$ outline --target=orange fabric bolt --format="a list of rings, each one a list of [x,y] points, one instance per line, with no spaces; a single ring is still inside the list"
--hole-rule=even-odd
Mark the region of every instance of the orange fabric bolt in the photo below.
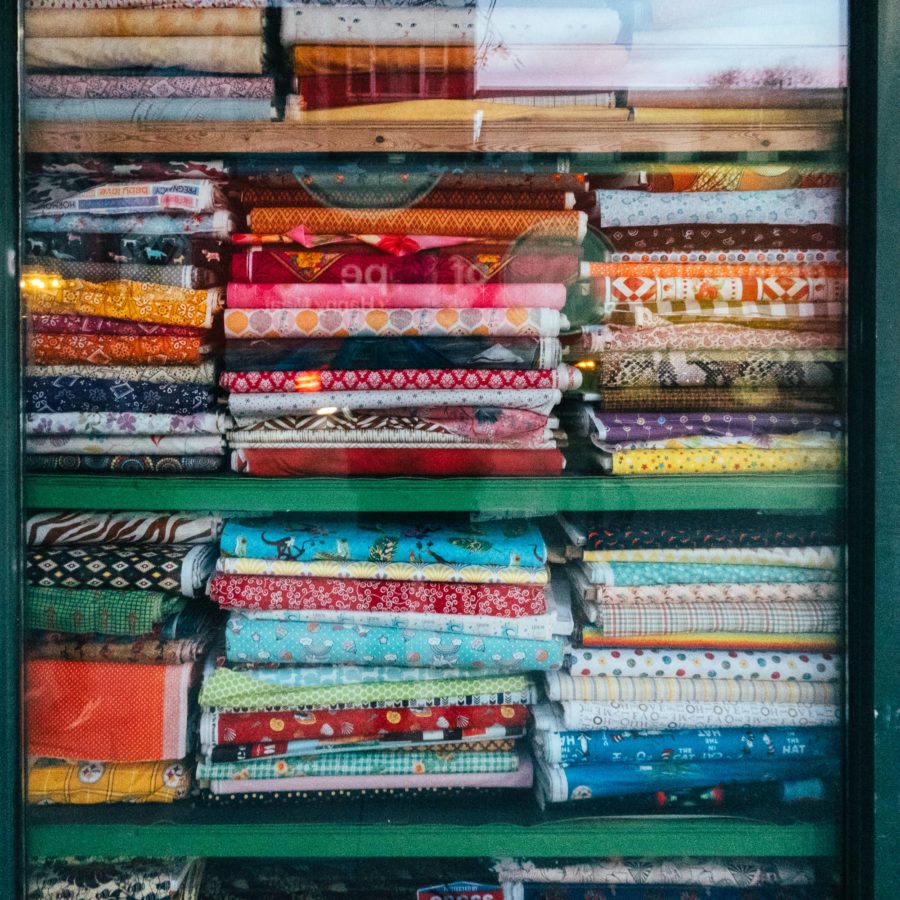
[[[29,354],[33,363],[40,365],[63,365],[80,363],[134,365],[196,365],[202,361],[205,339],[198,337],[166,336],[131,336],[84,334],[60,334],[38,333],[30,337]]]

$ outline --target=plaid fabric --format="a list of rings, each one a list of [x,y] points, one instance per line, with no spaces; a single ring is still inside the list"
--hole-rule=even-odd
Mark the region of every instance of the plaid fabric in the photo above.
[[[39,760],[29,768],[27,782],[27,801],[32,804],[61,803],[77,805],[122,802],[171,802],[187,795],[191,782],[190,768],[179,761],[124,763],[83,762],[69,763],[46,760]]]
[[[155,626],[184,607],[185,599],[179,596],[147,591],[105,590],[84,590],[55,587],[40,587],[28,586],[26,590],[25,615],[26,628],[64,632],[72,634],[91,634],[137,636],[151,632]]]
[[[329,753],[318,756],[252,760],[236,763],[209,763],[202,761],[198,764],[197,777],[204,780],[233,780],[290,778],[300,776],[366,776],[391,775],[502,773],[516,771],[519,765],[519,757],[515,751],[495,752],[479,752],[466,749],[459,753],[424,751],[417,748],[413,751],[379,751],[347,753]]]
[[[824,600],[785,600],[772,603],[746,601],[742,603],[707,601],[682,601],[678,605],[647,603],[632,603],[621,605],[607,603],[596,607],[596,624],[604,634],[619,635],[666,634],[672,632],[716,632],[720,631],[778,633],[836,633],[841,630],[842,608],[840,602]]]

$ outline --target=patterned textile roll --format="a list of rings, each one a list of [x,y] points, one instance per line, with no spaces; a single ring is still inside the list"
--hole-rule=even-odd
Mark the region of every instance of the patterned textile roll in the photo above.
[[[425,251],[398,257],[361,244],[338,245],[317,251],[255,247],[232,256],[231,279],[237,281],[259,283],[343,283],[384,284],[405,283],[458,284],[497,283],[569,283],[579,277],[578,253],[524,244],[518,247],[508,242],[465,244],[437,251]]]
[[[339,75],[388,71],[461,72],[474,70],[476,62],[474,45],[445,45],[395,46],[364,42],[351,44],[330,44],[310,43],[295,45],[290,48],[294,76]]]
[[[199,365],[205,356],[209,346],[205,338],[197,337],[76,334],[52,334],[38,333],[31,336],[28,345],[29,361],[41,366],[89,363],[97,367],[111,364],[164,366]]]
[[[161,457],[171,456],[220,456],[224,454],[224,439],[219,435],[190,435],[186,436],[161,434],[152,436],[118,435],[29,437],[26,441],[26,454],[119,456],[123,455]]]
[[[107,334],[111,335],[203,337],[208,336],[208,330],[191,326],[137,322],[98,316],[54,314],[36,314],[29,317],[28,326],[31,332],[41,334]]]
[[[770,450],[736,446],[704,450],[632,450],[610,454],[609,459],[602,462],[603,468],[615,475],[739,474],[750,472],[788,473],[793,472],[831,472],[841,469],[843,456],[839,450]]]
[[[226,414],[210,412],[184,415],[159,413],[122,413],[110,412],[93,412],[31,413],[25,417],[25,430],[27,435],[98,435],[223,434],[232,424]]]
[[[596,404],[598,411],[607,412],[653,409],[660,412],[679,411],[735,411],[739,412],[777,410],[797,412],[826,412],[839,409],[838,393],[832,389],[815,387],[733,388],[704,387],[661,387],[607,388],[602,391],[601,398]]]
[[[42,472],[76,472],[83,474],[110,472],[121,472],[127,474],[155,473],[166,474],[209,472],[219,472],[223,465],[221,456],[132,456],[58,455],[30,455],[25,458],[27,471]]]
[[[286,234],[299,229],[318,234],[393,233],[448,235],[500,239],[517,239],[527,234],[531,237],[552,238],[580,242],[586,237],[587,215],[577,210],[563,211],[513,210],[351,209],[288,207],[270,208],[254,208],[249,214],[249,224],[252,231],[262,234]]]
[[[60,278],[69,279],[78,279],[98,283],[123,280],[162,284],[178,287],[197,289],[214,286],[220,283],[218,276],[212,269],[189,265],[153,265],[142,263],[103,263],[87,261],[57,260],[48,261],[23,266],[22,276],[28,278],[36,269],[38,274],[53,274]]]
[[[826,165],[795,165],[749,166],[739,163],[715,163],[698,164],[660,163],[637,167],[627,172],[591,174],[590,187],[597,189],[627,189],[661,193],[741,190],[746,191],[775,190],[794,188],[838,187],[843,184],[843,173]],[[643,102],[637,105],[648,107],[666,107],[666,103]],[[738,104],[726,103],[726,108],[740,108]],[[799,92],[790,91],[787,98],[797,97]],[[807,99],[815,100],[815,92],[808,92]],[[671,93],[661,92],[661,96],[671,98]],[[732,91],[737,100],[739,92]]]
[[[194,513],[144,513],[140,512],[98,513],[83,511],[50,511],[31,513],[26,522],[26,541],[29,546],[70,544],[157,543],[207,543],[217,541],[223,522],[219,516]]]
[[[151,75],[147,76],[108,75],[95,73],[73,74],[31,73],[25,77],[25,91],[28,98],[104,99],[109,98],[129,99],[150,98],[235,98],[271,100],[275,94],[274,79],[265,77]]]
[[[230,338],[250,338],[337,337],[346,335],[351,337],[450,336],[488,335],[498,337],[556,337],[569,323],[557,310],[539,309],[443,309],[339,310],[281,309],[273,310],[228,308],[224,315],[225,337]]]
[[[26,377],[24,381],[25,408],[27,413],[138,412],[185,414],[205,412],[211,403],[212,393],[206,385],[161,383],[93,378],[67,377],[48,378]]]
[[[29,378],[56,379],[91,379],[102,375],[104,380],[139,381],[156,384],[180,384],[203,385],[211,389],[215,383],[215,362],[207,357],[198,365],[126,365],[108,364],[100,368],[92,362],[83,362],[60,365],[26,365],[25,374]],[[165,428],[158,432],[150,433],[165,433]]]
[[[220,270],[230,254],[230,242],[191,234],[168,234],[163,236],[137,232],[112,234],[42,231],[29,226],[24,242],[24,248],[29,260],[47,264],[46,272],[53,273],[59,260],[122,264],[137,264],[161,267],[185,265]],[[156,278],[147,280],[167,283]]]
[[[464,284],[420,284],[404,283],[382,284],[318,283],[246,284],[230,282],[227,289],[227,307],[248,308],[373,309],[408,308],[542,308],[562,310],[566,299],[566,289],[564,283]]]

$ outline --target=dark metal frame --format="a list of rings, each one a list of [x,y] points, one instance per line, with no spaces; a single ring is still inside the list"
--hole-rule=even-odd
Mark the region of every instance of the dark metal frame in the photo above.
[[[900,468],[896,463],[900,429],[900,292],[897,288],[900,250],[900,0],[849,0],[851,23],[850,193],[851,305],[849,335],[850,480],[848,518],[851,541],[848,602],[848,721],[844,857],[845,896],[858,900],[895,897],[900,889],[900,853],[896,850],[900,810],[900,668],[895,661],[900,639]],[[0,592],[8,613],[0,618],[0,690],[4,699],[4,714],[0,719],[0,816],[0,898],[20,896],[23,860],[21,714],[21,447],[18,382],[20,342],[16,273],[19,229],[19,165],[21,144],[18,120],[19,46],[16,2],[0,2],[0,199],[0,399],[0,499],[4,528],[0,534]]]

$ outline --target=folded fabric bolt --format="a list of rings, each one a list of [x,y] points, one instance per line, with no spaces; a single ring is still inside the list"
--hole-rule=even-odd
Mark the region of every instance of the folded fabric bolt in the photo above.
[[[544,640],[452,634],[442,631],[408,630],[386,627],[375,627],[253,618],[251,614],[233,613],[226,626],[226,657],[232,662],[276,662],[284,664],[353,665],[381,664],[403,666],[424,666],[469,668],[487,671],[540,671],[560,667],[563,659],[563,645],[559,639]]]
[[[412,70],[408,71],[376,72],[335,75],[300,76],[294,79],[293,92],[285,97],[285,119],[300,118],[305,111],[322,110],[339,107],[417,100],[464,100],[475,95],[475,72],[433,72]],[[303,197],[289,197],[287,203],[304,203]]]
[[[210,287],[220,283],[220,279],[212,269],[193,265],[176,264],[170,265],[154,265],[138,262],[125,263],[60,260],[51,258],[41,260],[40,264],[33,263],[23,266],[22,277],[27,278],[33,275],[51,275],[63,279],[77,279],[97,283],[123,280],[155,283],[190,289]],[[42,323],[34,317],[31,324],[33,329]],[[133,324],[121,321],[120,326]],[[42,330],[52,331],[56,329],[46,327]]]
[[[156,456],[202,455],[209,456],[223,456],[225,451],[225,441],[220,435],[203,435],[183,436],[162,434],[150,436],[75,436],[30,437],[26,439],[26,454],[41,454],[119,455],[128,454]]]
[[[290,339],[258,339],[227,342],[224,356],[225,368],[239,371],[292,372],[296,380],[297,371],[318,370],[396,371],[401,370],[549,370],[561,365],[561,347],[558,338],[516,337],[488,337],[480,335],[454,336],[323,338],[313,341],[304,338]]]
[[[228,399],[229,411],[239,425],[249,425],[278,418],[295,416],[330,408],[365,411],[405,409],[409,407],[411,400],[415,405],[429,408],[490,407],[507,410],[526,410],[548,416],[561,399],[561,391],[554,389],[520,389],[514,387],[497,389],[489,388],[427,389],[417,390],[414,397],[406,390],[389,390],[317,391],[306,393],[263,393],[231,394]]]
[[[840,691],[836,685],[828,682],[809,682],[751,679],[687,678],[649,676],[645,677],[619,676],[573,676],[566,672],[555,671],[546,673],[545,687],[550,700],[663,702],[667,701],[708,703],[712,702],[739,703],[788,703],[818,705],[836,704]]]
[[[564,726],[566,730],[652,729],[743,727],[765,728],[776,727],[838,726],[840,719],[840,707],[832,705],[741,703],[705,703],[678,701],[639,702],[635,701],[568,701],[559,705]]]
[[[373,310],[400,309],[502,309],[517,308],[561,310],[565,303],[567,287],[562,283],[464,284],[360,284],[354,283],[326,284],[258,283],[248,284],[231,281],[227,288],[227,306],[231,308],[252,309],[367,310],[371,319]]]
[[[580,569],[591,583],[623,586],[720,583],[729,584],[770,582],[775,583],[797,583],[836,582],[841,580],[840,573],[835,567],[821,568],[812,568],[804,566],[731,564],[710,563],[628,562],[613,561],[602,563],[582,563]]]
[[[72,99],[53,99],[31,98],[25,104],[25,118],[29,121],[65,122],[73,121],[136,122],[194,122],[267,121],[275,117],[271,99],[218,98]]]
[[[331,578],[245,578],[216,574],[209,583],[209,597],[221,606],[264,612],[315,610],[352,613],[429,614],[488,617],[512,619],[539,615],[547,611],[547,600],[542,586],[398,581]]]
[[[25,15],[25,31],[31,37],[88,37],[161,36],[166,37],[208,35],[225,36],[260,34],[263,26],[262,13],[254,9],[129,9],[92,8],[81,10],[77,16],[60,9],[29,9]]]
[[[389,455],[375,456],[369,446],[349,447],[338,445],[329,448],[329,454],[322,454],[321,448],[299,449],[290,448],[272,449],[247,448],[235,450],[230,458],[232,471],[265,477],[317,476],[342,477],[353,475],[364,477],[390,476],[455,477],[524,477],[559,476],[565,465],[565,458],[557,449],[530,449],[524,452],[519,448],[491,449],[459,447],[392,447]]]
[[[585,563],[620,562],[630,563],[649,562],[659,562],[679,564],[728,564],[800,567],[818,569],[839,569],[842,563],[842,548],[834,546],[799,546],[795,547],[711,547],[679,548],[665,547],[658,548],[588,549],[582,552]]]
[[[27,37],[24,51],[25,66],[29,69],[85,69],[96,70],[125,68],[192,69],[199,64],[206,73],[261,74],[264,52],[263,36],[259,34],[249,36],[220,36],[62,37]]]
[[[83,362],[60,365],[27,365],[25,371],[26,377],[60,379],[65,378],[80,379],[90,379],[100,376],[105,380],[136,381],[157,384],[196,384],[212,388],[215,384],[215,362],[208,358],[196,365],[162,365],[158,366],[138,365],[104,365],[102,369],[89,362]]]
[[[683,729],[672,731],[561,731],[551,729],[555,723],[555,712],[542,714],[551,730],[541,728],[541,719],[537,718],[538,728],[533,735],[533,744],[537,755],[549,764],[566,767],[590,764],[646,763],[670,761],[706,761],[719,760],[734,761],[768,759],[802,759],[840,757],[840,731],[832,728],[762,728]]]
[[[655,410],[659,412],[672,411],[728,412],[733,410],[745,413],[755,411],[760,417],[769,409],[778,409],[782,411],[820,413],[826,419],[835,413],[839,405],[839,393],[832,387],[751,386],[743,387],[680,386],[668,387],[651,387],[603,388],[597,408],[603,412]]]
[[[134,75],[102,74],[93,72],[77,74],[54,74],[32,73],[25,76],[25,93],[28,98],[87,99],[124,98],[129,99],[154,98],[211,98],[272,99],[275,94],[274,79],[267,77],[214,76],[190,75]]]
[[[180,596],[143,590],[135,591],[109,590],[84,590],[27,586],[25,598],[25,625],[29,628],[71,633],[138,636],[152,631],[154,627],[183,608],[186,601]]]
[[[286,207],[257,207],[251,210],[248,219],[250,230],[259,234],[287,234],[300,230],[317,234],[341,234],[370,233],[446,235],[493,239],[550,238],[581,243],[586,234],[587,216],[583,211],[512,210],[370,209]]]
[[[672,649],[698,651],[714,646],[719,649],[809,653],[837,653],[841,647],[841,640],[837,632],[825,633],[796,632],[786,633],[751,631],[671,631],[620,635],[609,633],[594,625],[584,625],[581,632],[581,642],[585,647],[643,649],[655,649],[664,642]]]
[[[137,548],[113,544],[29,548],[26,560],[26,578],[30,585],[42,587],[80,587],[122,590],[159,590],[175,592],[190,597],[202,590],[214,568],[215,549],[208,545],[151,545]]]
[[[839,188],[806,188],[766,191],[650,193],[616,190],[597,190],[596,194],[603,229],[640,226],[663,226],[692,224],[715,225],[730,225],[734,223],[763,222],[771,226],[796,225],[842,225],[844,218],[843,190]]]
[[[130,474],[147,473],[162,473],[166,474],[208,472],[218,472],[222,467],[222,458],[218,456],[144,456],[128,455],[118,456],[96,455],[27,455],[26,460],[26,468],[30,471],[51,471],[97,473],[113,471]]]
[[[418,404],[424,401],[419,391],[438,390],[443,391],[464,390],[474,392],[469,395],[471,403],[480,403],[476,390],[516,390],[577,389],[581,380],[579,370],[566,366],[551,369],[443,369],[439,368],[381,369],[255,371],[223,372],[219,380],[220,386],[233,393],[304,393],[378,391],[416,391],[415,395],[408,395],[403,405],[409,405],[411,398]]]
[[[62,762],[54,760],[38,760],[28,768],[26,793],[28,804],[60,803],[80,805],[123,802],[134,803],[166,803],[187,797],[191,786],[191,767],[182,761],[136,762]]]
[[[28,723],[28,751],[30,755],[75,760],[83,755],[98,760],[117,762],[150,761],[184,758],[188,749],[189,693],[195,670],[194,664],[167,666],[49,660],[31,660],[26,663]]]
[[[292,72],[297,76],[324,75],[343,75],[349,73],[367,73],[373,71],[403,70],[428,72],[433,71],[473,71],[476,64],[476,49],[474,44],[448,44],[390,45],[366,42],[356,43],[305,43],[290,46]]]
[[[79,232],[89,247],[117,246],[121,251],[125,249],[124,236],[133,242],[131,252],[135,254],[140,246],[143,256],[141,261],[165,264],[188,252],[189,242],[178,242],[177,237],[194,236],[201,238],[228,238],[234,228],[235,221],[231,211],[217,210],[213,213],[182,215],[160,213],[107,215],[92,213],[87,214],[71,213],[60,215],[30,215],[28,219],[29,233],[66,234],[66,243],[60,243],[74,259],[82,258],[74,247],[70,247],[68,235]],[[174,237],[174,245],[169,253],[153,246],[154,242],[147,238]],[[211,251],[202,246],[198,248],[198,258],[210,261],[221,255],[221,249]],[[107,241],[92,239],[94,235],[107,236]],[[109,255],[102,255],[102,261],[109,261]],[[88,249],[86,258],[92,258]],[[28,251],[33,252],[30,242]],[[217,248],[223,246],[216,241]]]
[[[716,784],[752,783],[798,779],[813,775],[836,777],[839,773],[839,761],[837,757],[830,760],[767,760],[715,761],[616,765],[594,764],[565,768],[539,764],[536,775],[539,799],[552,803],[701,787]]]
[[[840,657],[828,654],[788,652],[784,653],[728,650],[712,648],[693,653],[670,649],[620,649],[569,647],[566,651],[569,672],[573,676],[615,676],[685,678],[716,678],[734,680],[767,678],[785,681],[840,681],[842,668]]]
[[[42,278],[33,276],[23,280],[22,296],[29,311],[37,313],[67,313],[97,315],[120,319],[186,325],[203,328],[211,328],[214,314],[222,307],[223,294],[220,289],[196,290],[142,282],[118,281],[95,283],[72,279]]]
[[[49,632],[32,632],[28,655],[32,659],[55,660],[86,662],[111,662],[141,665],[150,664],[175,665],[197,661],[206,655],[215,635],[211,632],[199,633],[193,637],[166,639],[159,638],[154,634],[142,635],[131,640],[95,635],[72,635]]]
[[[208,330],[200,327],[179,325],[139,322],[98,316],[55,314],[36,314],[30,316],[28,322],[31,333],[39,334],[77,334],[153,336],[209,337]],[[169,282],[157,281],[162,285]],[[154,267],[162,269],[166,267]]]
[[[215,542],[221,533],[222,519],[219,515],[199,513],[113,512],[98,512],[61,510],[33,512],[27,517],[25,537],[28,546],[45,546],[77,544],[133,544],[137,543],[156,544],[199,544]]]
[[[30,219],[25,245],[29,264],[49,273],[56,273],[60,255],[66,261],[104,264],[111,263],[125,267],[120,275],[127,280],[148,281],[165,284],[170,280],[159,276],[149,279],[127,277],[127,267],[134,264],[146,265],[163,270],[176,266],[189,265],[211,271],[214,275],[213,285],[228,280],[222,267],[230,252],[230,233],[233,223],[228,212],[219,211],[211,216],[205,215],[185,217],[170,215],[162,217],[154,215],[144,216],[145,221],[152,219],[150,231],[155,229],[160,233],[154,234],[138,230],[137,216],[104,217],[100,216],[72,217],[81,221],[80,241],[70,241],[71,232],[58,227],[68,221],[67,217],[40,217],[47,223],[48,229],[39,231]],[[221,238],[195,233],[198,228],[209,229],[212,225],[225,231]],[[87,278],[88,282],[109,280],[104,274],[101,278]],[[66,278],[82,278],[80,274],[59,274]],[[105,231],[111,224],[119,230]],[[201,284],[188,287],[205,287]]]
[[[145,412],[46,412],[27,414],[25,420],[25,434],[36,436],[67,435],[134,435],[223,434],[232,424],[226,414],[213,412],[182,415]]]
[[[761,604],[776,605],[783,600],[800,601],[816,600],[840,604],[844,596],[844,586],[838,581],[817,581],[800,583],[753,581],[745,583],[711,582],[665,582],[634,586],[592,585],[577,570],[569,573],[579,595],[587,601],[583,606],[584,612],[591,616],[595,610],[609,606],[621,607],[649,605],[669,606],[673,608],[707,602],[730,603],[735,606]]]
[[[488,335],[495,337],[556,337],[568,323],[556,310],[518,308],[496,309],[434,309],[344,310],[279,309],[274,310],[228,308],[223,317],[226,338],[326,338],[339,336],[393,338],[404,336],[445,337]]]
[[[200,725],[200,740],[203,747],[249,742],[261,744],[278,741],[292,741],[332,737],[340,735],[385,736],[393,734],[409,734],[456,728],[488,729],[498,726],[512,728],[524,725],[528,717],[528,708],[522,705],[487,705],[483,706],[433,706],[421,708],[319,710],[277,713],[203,711]]]
[[[207,354],[209,346],[204,338],[198,337],[49,334],[37,333],[29,338],[27,352],[30,362],[39,365],[49,365],[88,364],[93,366],[124,365],[180,366],[184,364],[198,366]]]
[[[216,563],[216,570],[230,575],[229,584],[222,584],[216,575],[210,589],[215,590],[218,598],[228,594],[239,593],[254,601],[268,594],[290,590],[290,586],[284,583],[284,578],[338,578],[383,580],[405,582],[429,582],[477,584],[546,585],[550,579],[547,567],[499,566],[465,564],[361,561],[313,560],[308,562],[240,557],[236,558],[220,557]],[[237,580],[234,575],[255,576]]]
[[[264,710],[274,708],[294,710],[342,706],[354,708],[455,706],[512,705],[533,703],[536,695],[533,683],[528,676],[520,674],[478,675],[474,677],[431,680],[426,684],[404,681],[308,687],[291,685],[289,681],[290,671],[274,671],[280,681],[273,680],[273,673],[258,669],[237,670],[224,667],[216,667],[204,677],[199,700],[200,706],[231,710]]]
[[[547,551],[540,529],[532,522],[517,520],[481,523],[402,520],[392,522],[367,517],[358,523],[337,519],[308,519],[286,517],[273,519],[234,519],[226,521],[219,541],[223,556],[253,557],[293,561],[319,560],[336,562],[363,561],[384,564],[396,562],[415,564],[440,564],[520,566],[541,566],[547,561]]]
[[[29,206],[28,216],[56,216],[74,213],[115,216],[156,212],[189,213],[209,213],[224,206],[224,199],[217,184],[210,179],[176,179],[164,181],[132,181],[117,183],[103,183],[97,186]]]
[[[177,415],[188,415],[205,412],[211,404],[213,394],[206,385],[164,383],[80,377],[55,377],[43,378],[25,377],[24,390],[26,412],[30,414],[59,413],[165,413]]]

